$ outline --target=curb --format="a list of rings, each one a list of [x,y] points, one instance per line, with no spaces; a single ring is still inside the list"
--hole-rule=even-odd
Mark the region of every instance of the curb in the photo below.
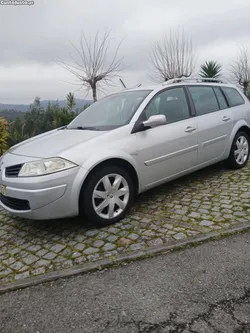
[[[136,251],[132,253],[126,253],[118,255],[113,259],[105,258],[95,262],[86,263],[78,266],[62,270],[55,271],[47,273],[41,276],[32,277],[24,280],[2,285],[0,285],[0,294],[37,285],[43,283],[53,281],[59,279],[96,271],[130,262],[135,260],[139,260],[158,255],[180,250],[186,247],[196,246],[209,241],[212,241],[232,235],[236,233],[244,232],[250,230],[250,224],[240,225],[241,226],[232,227],[220,232],[216,231],[208,233],[204,235],[198,235],[183,241],[176,242],[174,241],[170,243]]]

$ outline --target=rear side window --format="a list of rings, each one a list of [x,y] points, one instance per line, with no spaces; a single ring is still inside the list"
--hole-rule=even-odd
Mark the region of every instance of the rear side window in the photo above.
[[[195,106],[196,112],[198,116],[217,111],[219,110],[219,106],[214,91],[212,87],[200,86],[192,86],[187,88],[189,89],[189,90]]]
[[[228,108],[228,106],[224,96],[222,92],[219,87],[215,87],[213,88],[219,103],[220,108],[221,110],[224,109]]]
[[[226,96],[228,100],[231,107],[237,106],[240,105],[245,104],[245,102],[243,98],[240,94],[235,88],[227,87],[222,87],[222,89]]]

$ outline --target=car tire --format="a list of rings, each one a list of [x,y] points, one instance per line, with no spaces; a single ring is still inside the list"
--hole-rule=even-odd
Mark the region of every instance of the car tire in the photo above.
[[[244,167],[247,163],[249,158],[250,146],[250,140],[248,135],[247,133],[243,131],[239,131],[236,135],[233,141],[229,157],[228,159],[229,165],[232,169],[240,169]]]
[[[87,183],[83,187],[79,203],[80,209],[80,213],[84,213],[88,220],[100,226],[107,226],[116,223],[124,217],[130,208],[134,200],[135,194],[135,189],[130,173],[121,167],[113,165],[108,165],[93,171],[88,178]]]

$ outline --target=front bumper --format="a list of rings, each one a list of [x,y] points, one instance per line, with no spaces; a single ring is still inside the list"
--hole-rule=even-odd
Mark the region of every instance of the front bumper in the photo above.
[[[6,154],[1,161],[5,164],[1,167],[0,180],[0,184],[6,187],[3,199],[0,198],[0,205],[12,214],[20,217],[37,220],[42,220],[62,218],[78,215],[79,211],[78,199],[83,181],[86,177],[87,171],[81,167],[77,167],[48,175],[36,177],[17,177],[9,178],[5,176],[5,168],[8,166],[20,163],[26,162],[27,158],[24,160],[22,156],[11,154]],[[27,207],[22,211],[22,206],[16,207],[10,203],[13,197],[15,204],[15,199],[28,202],[28,210]],[[34,158],[29,158],[30,160],[34,160]]]

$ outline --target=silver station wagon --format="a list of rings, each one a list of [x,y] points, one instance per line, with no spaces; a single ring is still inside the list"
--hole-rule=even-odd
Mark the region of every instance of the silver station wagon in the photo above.
[[[80,215],[101,225],[114,223],[123,218],[132,204],[137,194],[176,178],[223,160],[228,160],[230,166],[237,169],[246,166],[249,156],[250,120],[250,102],[235,86],[214,80],[184,79],[173,79],[159,86],[130,89],[108,96],[93,104],[73,120],[68,126],[53,130],[25,141],[13,147],[0,158],[0,205],[14,215],[36,220],[56,219]]]

